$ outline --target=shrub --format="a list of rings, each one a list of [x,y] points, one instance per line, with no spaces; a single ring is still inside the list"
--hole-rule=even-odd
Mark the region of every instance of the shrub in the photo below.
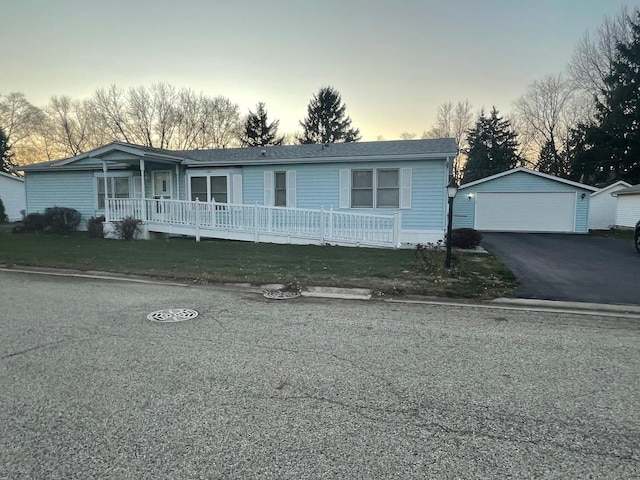
[[[45,215],[41,213],[29,213],[24,219],[22,223],[22,232],[40,232],[44,230],[47,225]],[[17,233],[16,228],[14,228],[14,232]]]
[[[438,274],[443,271],[444,263],[444,255],[442,249],[442,242],[438,241],[437,243],[417,244],[415,252],[417,267],[419,269],[430,274]]]
[[[460,228],[452,230],[451,235],[451,246],[454,247],[464,249],[469,249],[474,248],[480,245],[482,238],[481,233],[471,228]]]
[[[0,223],[3,223],[7,221],[7,217],[4,205],[1,198],[0,201]]]
[[[90,218],[87,223],[88,232],[90,237],[99,238],[104,238],[104,229],[103,223],[105,220],[105,216],[104,215],[96,217],[95,216]]]
[[[81,215],[76,209],[65,207],[51,207],[45,209],[45,213],[46,231],[48,232],[60,234],[66,234],[74,232],[80,223],[81,219]]]
[[[142,222],[141,220],[131,217],[126,217],[121,220],[115,223],[114,227],[116,235],[119,238],[128,241],[133,241],[136,235],[139,231],[139,226]]]

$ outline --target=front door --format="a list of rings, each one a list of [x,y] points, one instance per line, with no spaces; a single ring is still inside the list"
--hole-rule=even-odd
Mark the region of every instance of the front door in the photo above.
[[[171,199],[171,173],[168,171],[153,171],[153,195],[155,199]]]

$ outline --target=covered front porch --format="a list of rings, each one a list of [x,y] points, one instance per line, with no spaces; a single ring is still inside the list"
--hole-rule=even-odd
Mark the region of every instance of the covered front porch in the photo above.
[[[377,215],[329,210],[320,210],[210,202],[173,200],[161,198],[106,198],[105,218],[108,232],[110,224],[126,217],[141,219],[143,234],[160,233],[191,236],[198,241],[202,238],[215,238],[269,243],[362,246],[397,248],[401,246],[401,214],[397,212],[391,215]]]

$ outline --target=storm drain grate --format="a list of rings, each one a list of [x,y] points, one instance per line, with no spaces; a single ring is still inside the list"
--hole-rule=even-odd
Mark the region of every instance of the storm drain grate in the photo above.
[[[159,322],[179,322],[193,319],[198,316],[198,312],[192,309],[180,308],[178,309],[169,309],[159,310],[151,313],[147,315],[147,318],[152,321]]]
[[[263,296],[267,298],[279,300],[289,299],[299,297],[302,293],[295,291],[291,291],[269,290],[263,290]]]

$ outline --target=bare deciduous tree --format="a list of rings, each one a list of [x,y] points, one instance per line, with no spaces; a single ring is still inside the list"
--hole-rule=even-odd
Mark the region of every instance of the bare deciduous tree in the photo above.
[[[523,95],[514,102],[514,117],[513,125],[519,135],[521,146],[520,154],[528,166],[536,168],[546,173],[559,174],[566,177],[569,173],[570,159],[567,155],[572,129],[589,117],[590,102],[586,102],[584,96],[579,95],[573,82],[561,74],[556,75],[547,75],[543,79],[534,81]],[[540,156],[544,149],[545,162],[539,163]]]
[[[23,93],[14,92],[4,96],[0,96],[0,127],[6,135],[8,148],[12,148],[29,137],[32,132],[34,127],[41,119],[42,111],[27,101]]]
[[[431,129],[423,133],[422,138],[454,138],[458,146],[458,154],[453,162],[452,175],[460,180],[462,175],[462,171],[466,157],[461,152],[467,148],[466,140],[468,132],[473,125],[473,118],[472,107],[468,100],[458,102],[454,105],[451,101],[441,104],[438,108],[436,116],[436,121]]]
[[[624,5],[614,17],[607,16],[595,32],[587,31],[577,45],[568,66],[569,76],[575,87],[585,93],[591,99],[601,99],[604,92],[607,88],[605,80],[612,72],[613,63],[616,55],[616,47],[618,43],[628,43],[632,38],[631,19],[638,10],[637,8],[632,12]]]

